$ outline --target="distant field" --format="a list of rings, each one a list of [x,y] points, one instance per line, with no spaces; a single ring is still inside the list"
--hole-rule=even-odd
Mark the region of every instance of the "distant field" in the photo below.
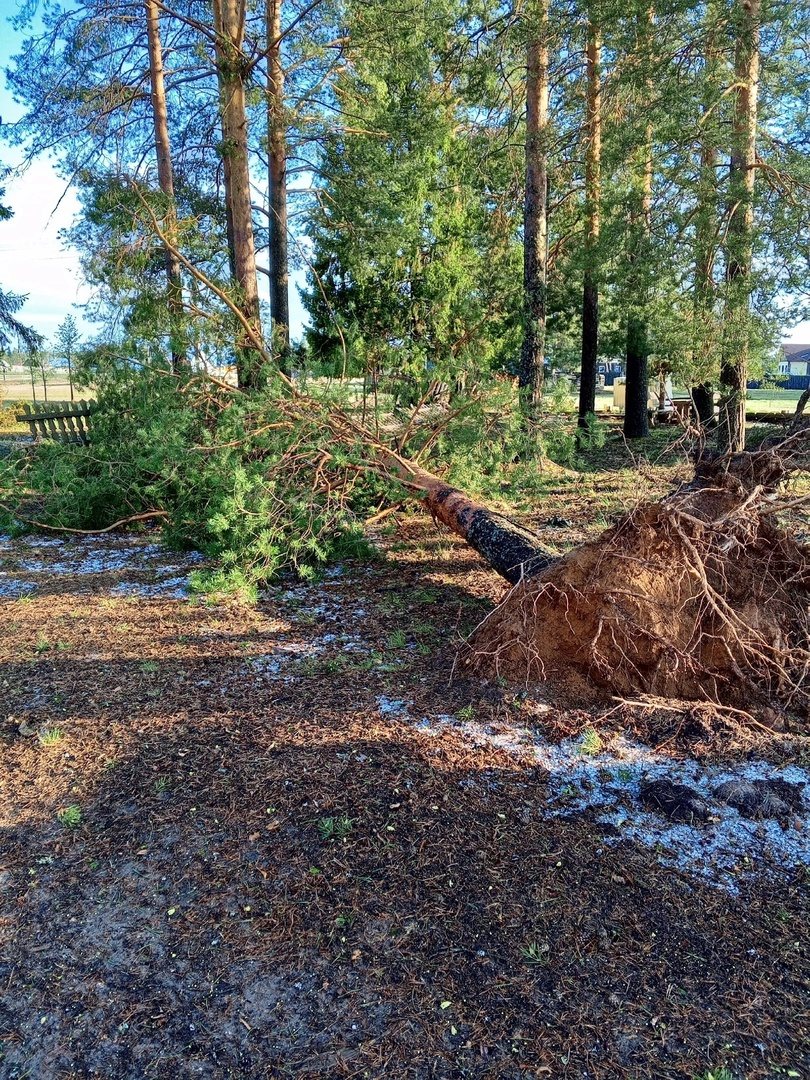
[[[788,390],[772,389],[748,390],[747,395],[749,412],[792,412],[801,394],[800,390]],[[612,389],[597,393],[596,400],[596,412],[609,411],[613,401]],[[676,388],[674,394],[679,395],[687,392]]]
[[[28,401],[33,401],[31,380],[15,374],[7,377],[5,381],[0,381],[0,399],[7,402]],[[70,400],[70,386],[66,377],[60,375],[47,379],[47,400]],[[44,401],[44,395],[41,379],[36,381],[36,401]],[[75,397],[86,397],[88,391],[74,391]]]

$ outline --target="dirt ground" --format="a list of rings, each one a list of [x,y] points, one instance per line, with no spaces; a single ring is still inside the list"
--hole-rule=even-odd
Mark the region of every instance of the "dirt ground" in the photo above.
[[[503,594],[503,585],[469,550],[422,519],[408,517],[381,536],[378,560],[332,568],[320,583],[277,585],[253,609],[210,605],[186,592],[196,559],[161,549],[154,534],[64,541],[31,536],[0,540],[0,690],[0,1078],[31,1078],[503,1078],[544,1077],[754,1080],[810,1076],[810,816],[810,744],[802,731],[751,734],[693,707],[613,705],[598,710],[565,710],[524,688],[451,677],[459,643]],[[561,550],[593,528],[592,499],[550,490],[536,523]],[[790,786],[790,814],[745,817],[716,794],[733,776]],[[684,820],[649,795],[651,781],[688,782],[707,809]],[[617,492],[600,481],[606,516]]]

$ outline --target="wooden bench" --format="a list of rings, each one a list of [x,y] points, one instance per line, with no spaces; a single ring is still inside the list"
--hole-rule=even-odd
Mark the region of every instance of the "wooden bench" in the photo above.
[[[97,407],[95,401],[80,400],[76,402],[52,402],[24,404],[22,413],[16,416],[17,421],[28,423],[33,438],[44,438],[69,445],[90,445],[90,418]]]

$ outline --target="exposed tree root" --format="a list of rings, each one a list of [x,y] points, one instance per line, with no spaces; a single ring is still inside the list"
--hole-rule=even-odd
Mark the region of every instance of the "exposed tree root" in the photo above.
[[[800,712],[807,710],[810,661],[810,621],[808,617],[810,550],[791,536],[773,510],[792,507],[780,494],[793,450],[739,454],[700,463],[694,480],[659,503],[640,506],[595,541],[584,545],[538,574],[519,581],[502,604],[476,629],[465,662],[505,677],[529,682],[547,679],[583,698],[597,690],[621,695],[652,694],[750,707],[768,699]]]

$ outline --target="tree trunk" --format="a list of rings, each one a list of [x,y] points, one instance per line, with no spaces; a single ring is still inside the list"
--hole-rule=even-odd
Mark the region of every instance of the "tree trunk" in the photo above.
[[[182,333],[183,303],[181,265],[175,253],[177,245],[176,211],[174,197],[173,173],[163,66],[163,59],[159,26],[159,9],[157,0],[145,0],[146,19],[150,69],[151,96],[159,186],[168,203],[163,227],[169,243],[164,249],[167,284],[167,303],[172,327],[171,340],[172,364],[174,372],[189,365]]]
[[[625,413],[623,429],[626,438],[639,438],[647,436],[649,432],[648,407],[648,391],[649,377],[647,327],[646,316],[632,313],[628,317],[626,341],[626,382]]]
[[[633,295],[628,316],[626,342],[626,399],[623,431],[626,438],[638,438],[647,436],[649,432],[647,404],[649,375],[648,366],[648,333],[646,303],[646,287],[637,279],[646,277],[647,246],[650,238],[652,195],[652,124],[648,121],[645,127],[640,193],[640,204],[631,224],[634,235],[631,240],[633,247],[628,258],[630,290]],[[648,43],[650,39],[654,17],[652,9],[648,9],[645,15],[645,25],[642,32]],[[652,85],[648,82],[648,101],[652,92]]]
[[[590,19],[587,28],[586,57],[586,76],[587,80],[585,130],[585,206],[586,214],[585,237],[585,263],[582,311],[582,339],[578,423],[581,428],[586,426],[588,416],[595,412],[599,322],[598,262],[597,249],[600,225],[601,179],[601,82],[600,65],[601,47],[599,27]]]
[[[536,534],[510,521],[502,515],[476,502],[438,477],[403,459],[392,455],[384,460],[386,469],[397,476],[404,484],[424,495],[424,506],[437,521],[461,537],[480,554],[490,567],[512,584],[541,572],[559,559],[547,549]]]
[[[711,354],[713,336],[711,332],[716,299],[714,273],[717,252],[718,232],[717,209],[717,153],[711,136],[706,134],[709,117],[715,106],[716,86],[711,76],[717,63],[714,23],[710,23],[707,29],[707,40],[705,53],[704,90],[695,230],[694,331],[695,350],[705,360],[706,354]],[[692,387],[693,414],[704,431],[715,427],[713,391],[710,383],[704,382]]]
[[[715,427],[714,404],[714,394],[710,385],[704,383],[692,387],[691,394],[694,412],[698,422],[704,431]]]
[[[267,105],[269,184],[269,246],[270,302],[272,322],[272,344],[274,352],[278,350],[280,367],[285,373],[290,374],[290,353],[287,224],[287,193],[286,189],[287,157],[286,134],[284,119],[284,71],[281,58],[281,22],[282,0],[267,0],[266,14],[267,30]]]
[[[547,225],[547,138],[549,91],[548,0],[535,0],[527,47],[524,236],[524,332],[519,373],[519,388],[525,428],[531,436],[535,437],[544,376],[546,317],[546,287],[548,244]]]
[[[719,449],[734,452],[745,449],[745,403],[750,343],[750,302],[753,243],[757,108],[759,68],[760,0],[737,0],[735,11],[737,34],[735,52],[735,99],[729,181],[729,198],[727,232],[726,284],[727,288],[723,352],[720,375],[721,398],[717,440]]]
[[[216,58],[219,89],[226,206],[231,265],[238,292],[238,307],[258,337],[262,335],[257,279],[251,201],[244,74],[249,64],[242,51],[246,13],[244,0],[213,0],[214,28],[217,36]],[[247,389],[259,389],[267,382],[260,355],[243,334],[237,345],[237,374],[240,387]]]

